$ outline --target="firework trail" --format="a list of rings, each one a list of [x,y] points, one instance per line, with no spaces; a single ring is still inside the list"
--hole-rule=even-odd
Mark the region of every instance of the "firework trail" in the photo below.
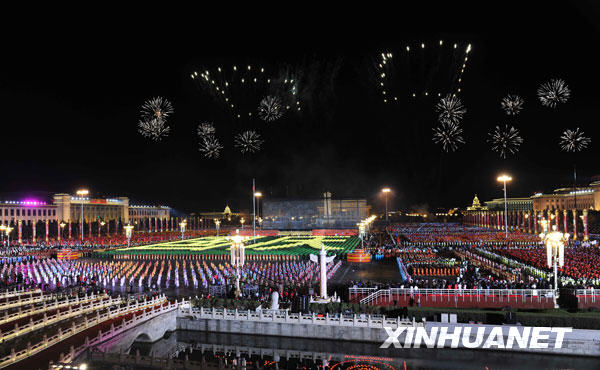
[[[166,120],[174,111],[171,102],[164,98],[160,97],[156,97],[151,99],[150,99],[143,104],[141,110],[141,115],[143,120],[155,119],[159,119]]]
[[[459,124],[450,122],[443,122],[438,126],[433,129],[433,141],[437,144],[441,144],[442,148],[445,152],[456,151],[459,145],[465,143],[465,142],[462,136],[463,129],[461,128]]]
[[[143,119],[138,122],[138,132],[143,136],[149,138],[154,141],[160,141],[169,134],[170,128],[163,119],[159,118],[154,118],[150,119]]]
[[[501,106],[507,115],[518,115],[523,108],[524,103],[524,99],[517,95],[508,94],[505,98],[503,98],[501,102]]]
[[[453,94],[448,94],[441,99],[436,105],[436,111],[439,113],[438,118],[441,123],[449,122],[451,123],[458,124],[463,117],[466,112],[466,109],[463,105],[460,99]]]
[[[202,137],[200,141],[199,151],[203,153],[206,158],[210,158],[215,159],[219,157],[221,149],[223,148],[216,137],[212,135],[207,135],[209,136]]]
[[[242,153],[253,153],[259,151],[261,146],[263,142],[259,134],[254,131],[249,130],[239,134],[235,136],[234,140],[236,148],[239,148]]]
[[[574,130],[569,129],[565,130],[560,138],[560,146],[563,151],[570,152],[578,152],[584,150],[591,142],[591,138],[584,136],[584,132],[577,128]]]
[[[505,127],[496,126],[495,130],[489,133],[490,137],[488,141],[491,145],[492,150],[499,153],[501,158],[505,159],[508,154],[514,154],[518,151],[520,146],[523,142],[523,139],[520,135],[519,130],[512,126],[505,125]]]
[[[538,98],[543,105],[548,107],[555,108],[558,103],[565,103],[569,99],[571,91],[564,80],[560,79],[551,79],[550,81],[545,83],[541,84],[537,91]]]
[[[284,108],[281,101],[278,97],[270,95],[261,100],[258,109],[258,114],[261,119],[267,122],[272,122],[282,117],[284,112]]]

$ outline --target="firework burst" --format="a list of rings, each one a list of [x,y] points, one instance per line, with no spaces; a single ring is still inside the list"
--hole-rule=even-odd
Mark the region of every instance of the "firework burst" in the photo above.
[[[503,98],[501,102],[501,106],[507,115],[517,115],[522,110],[524,103],[524,99],[517,95],[508,94],[505,98]]]
[[[556,107],[558,103],[565,103],[569,99],[571,92],[565,81],[561,79],[551,79],[550,81],[545,83],[541,84],[537,91],[538,97],[542,105],[554,108]]]
[[[236,147],[239,148],[242,153],[253,153],[259,151],[261,146],[263,142],[259,134],[254,131],[249,130],[241,133],[235,136],[234,141]]]
[[[143,136],[151,139],[154,141],[160,141],[169,134],[170,128],[163,119],[157,118],[150,119],[143,119],[138,122],[138,132]]]
[[[491,145],[492,150],[499,153],[501,158],[506,158],[507,154],[514,154],[518,151],[520,146],[523,142],[523,139],[520,135],[519,130],[512,126],[505,125],[505,127],[496,126],[495,130],[489,133],[490,137],[488,141]]]
[[[223,147],[220,144],[217,138],[213,135],[208,135],[201,138],[200,142],[199,151],[203,153],[206,158],[211,158],[215,159],[220,156],[220,152]]]
[[[214,135],[216,131],[214,126],[213,124],[208,122],[204,122],[204,123],[199,124],[197,128],[197,134],[202,138],[209,136]]]
[[[258,110],[258,114],[261,119],[267,122],[272,122],[282,117],[284,112],[284,108],[281,101],[278,97],[269,95],[262,99],[259,105]]]
[[[442,148],[445,152],[456,151],[459,145],[465,143],[462,134],[463,130],[458,123],[447,122],[443,122],[438,126],[433,128],[433,141],[437,144],[441,144]]]
[[[450,122],[456,124],[458,124],[463,117],[466,112],[466,109],[463,105],[460,99],[453,94],[448,94],[441,99],[436,106],[436,111],[439,113],[438,118],[441,123]]]
[[[156,97],[148,100],[142,105],[141,112],[142,119],[146,120],[158,118],[159,119],[166,120],[174,111],[171,102],[164,98],[160,97]]]
[[[590,144],[591,140],[589,137],[584,136],[584,132],[578,128],[574,130],[569,129],[565,130],[560,138],[560,146],[563,151],[572,152],[578,152],[584,150]]]

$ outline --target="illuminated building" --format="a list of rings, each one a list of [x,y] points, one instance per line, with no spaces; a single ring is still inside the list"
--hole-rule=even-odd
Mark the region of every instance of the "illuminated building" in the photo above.
[[[321,199],[265,199],[263,202],[263,216],[262,229],[292,230],[327,229],[355,229],[357,224],[362,220],[369,217],[370,207],[367,203],[366,199],[332,199],[332,193],[326,192]]]
[[[171,218],[171,208],[164,206],[130,205],[128,197],[102,198],[81,197],[63,193],[52,195],[53,203],[30,199],[19,201],[0,201],[0,224],[12,226],[18,237],[13,239],[20,241],[24,238],[34,241],[46,240],[50,238],[65,239],[73,237],[81,232],[79,226],[83,211],[84,234],[88,235],[109,235],[122,232],[123,226],[130,223],[134,224],[137,231],[146,231],[153,232],[173,229],[175,220]]]
[[[565,233],[570,233],[575,241],[582,233],[584,241],[589,238],[588,222],[588,213],[592,210],[596,211],[600,210],[600,181],[594,181],[585,187],[569,188],[559,188],[550,193],[536,193],[530,197],[507,199],[507,215],[508,229],[538,234],[542,231],[541,220],[547,220]],[[485,208],[479,204],[479,200],[475,197],[472,206],[466,208],[464,223],[470,225],[502,230],[504,226],[504,199],[500,198],[485,202]]]

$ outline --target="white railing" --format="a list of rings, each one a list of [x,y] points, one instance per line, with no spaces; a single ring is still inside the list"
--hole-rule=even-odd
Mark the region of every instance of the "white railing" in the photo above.
[[[105,332],[99,331],[97,336],[91,339],[91,340],[87,337],[82,345],[75,348],[72,345],[68,355],[60,354],[60,363],[70,363],[88,348],[95,346],[128,330],[142,323],[165,313],[170,312],[187,303],[183,298],[180,302],[169,303],[166,305],[154,306],[151,311],[145,311],[138,315],[134,314],[130,320],[123,319],[120,325],[117,326],[111,325],[111,329]]]
[[[37,308],[34,306],[26,310],[21,310],[9,314],[6,310],[4,316],[0,316],[0,324],[4,324],[16,320],[41,313],[58,309],[69,306],[81,304],[102,299],[108,298],[108,295],[104,294],[96,296],[92,295],[88,296],[87,293],[84,297],[80,298],[77,296],[59,302],[57,297],[54,302],[49,304],[45,301],[42,307]]]
[[[46,349],[60,342],[65,339],[108,320],[130,313],[158,305],[163,305],[166,301],[166,297],[162,296],[148,301],[146,300],[137,302],[133,304],[128,303],[127,306],[108,309],[106,313],[100,314],[98,310],[95,319],[89,320],[86,315],[83,322],[79,324],[73,322],[71,327],[63,330],[59,327],[57,334],[49,338],[44,335],[44,339],[40,342],[34,345],[30,345],[26,348],[17,352],[13,348],[10,355],[0,358],[0,368],[6,367]]]
[[[589,303],[593,303],[600,302],[600,289],[577,289],[575,293],[578,299],[578,301],[582,301],[586,303],[591,302]]]
[[[15,289],[11,291],[7,289],[7,290],[0,293],[0,299],[4,299],[22,295],[31,294],[38,294],[43,292],[39,289],[28,290],[24,289],[19,290]]]
[[[399,288],[391,288],[389,289],[381,289],[370,294],[360,300],[360,304],[367,304],[381,300],[387,302],[383,299],[388,299],[393,296],[409,296],[413,297],[434,296],[441,296],[451,298],[476,297],[479,299],[482,297],[498,298],[499,301],[514,297],[523,299],[530,298],[551,298],[553,294],[553,289],[421,289]],[[351,291],[356,288],[350,288],[350,294],[358,294]]]
[[[0,303],[0,310],[3,310],[16,307],[38,303],[63,297],[67,296],[69,295],[57,294],[45,295],[41,294],[37,296],[28,296],[30,297],[19,296],[18,299],[10,301],[11,300],[7,299],[3,302]]]
[[[180,314],[186,316],[191,316],[198,319],[212,319],[242,321],[268,322],[279,323],[304,324],[361,327],[377,328],[407,326],[423,325],[423,323],[415,323],[415,321],[404,320],[400,318],[387,318],[383,315],[357,315],[333,317],[328,314],[324,316],[318,316],[314,313],[310,314],[292,313],[285,311],[282,313],[264,313],[261,311],[255,312],[250,310],[246,311],[219,309],[188,308],[180,310]]]
[[[67,311],[58,312],[54,315],[49,317],[44,313],[44,317],[36,321],[30,319],[29,323],[23,326],[16,324],[12,330],[5,332],[0,331],[0,343],[3,343],[20,335],[25,334],[67,319],[92,312],[119,304],[123,302],[121,298],[110,298],[107,300],[102,300],[88,303],[86,306],[80,305],[77,309],[73,310],[71,306]]]

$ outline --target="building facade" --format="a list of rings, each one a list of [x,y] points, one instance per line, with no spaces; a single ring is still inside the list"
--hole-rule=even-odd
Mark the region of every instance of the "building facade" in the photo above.
[[[350,228],[354,229],[360,221],[369,217],[370,211],[370,207],[367,203],[366,199],[332,199],[332,193],[326,192],[321,199],[268,199],[263,201],[262,216],[262,229],[291,230],[330,229],[346,229]]]
[[[90,236],[110,235],[116,233],[122,233],[124,225],[130,224],[135,225],[136,230],[153,232],[178,229],[177,222],[171,216],[171,208],[164,206],[130,205],[128,197],[102,198],[81,197],[63,193],[53,195],[51,204],[41,201],[33,200],[11,201],[0,201],[0,225],[14,232],[20,243],[23,238],[34,242],[44,239],[53,239],[70,238],[81,235]],[[7,234],[5,229],[1,234]]]
[[[505,217],[504,198],[500,198],[487,202],[485,207],[477,206],[475,200],[479,206],[479,201],[476,196],[472,206],[466,208],[463,222],[469,225],[501,230],[505,229],[505,219],[508,229],[537,234],[542,232],[543,225],[542,220],[564,232],[572,235],[573,241],[581,238],[586,241],[589,237],[588,222],[589,211],[600,211],[600,181],[595,181],[585,187],[569,188],[559,188],[548,194],[537,193],[527,198],[507,198],[507,212]]]

